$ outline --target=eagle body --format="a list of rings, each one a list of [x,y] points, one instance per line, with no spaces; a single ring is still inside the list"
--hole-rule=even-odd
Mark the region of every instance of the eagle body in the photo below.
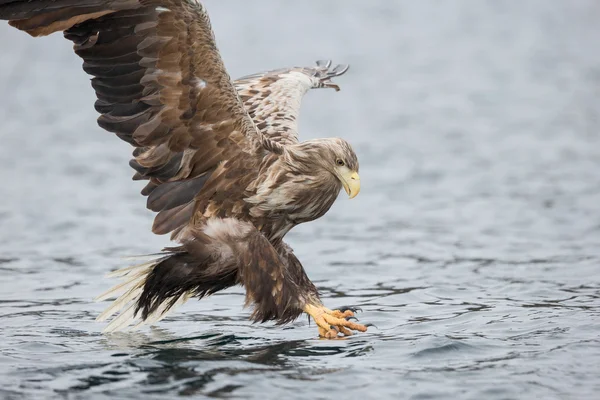
[[[294,226],[320,218],[329,210],[343,188],[352,199],[360,190],[357,156],[345,140],[337,138],[319,139],[300,142],[298,138],[298,116],[303,95],[312,88],[340,88],[330,80],[346,72],[347,66],[318,61],[316,67],[296,67],[263,72],[231,81],[218,51],[208,16],[203,6],[196,0],[0,0],[0,18],[33,36],[41,36],[60,31],[74,43],[75,53],[82,58],[84,71],[93,76],[92,86],[97,96],[95,107],[100,114],[98,125],[134,147],[130,166],[136,171],[133,179],[147,182],[142,194],[147,197],[147,207],[157,213],[152,229],[155,234],[170,234],[176,246],[164,249],[159,258],[110,273],[124,281],[96,299],[117,298],[98,318],[101,322],[115,315],[104,331],[111,332],[157,322],[176,306],[194,297],[199,299],[231,286],[242,285],[246,288],[246,304],[253,307],[252,320],[260,322],[272,320],[279,324],[290,322],[305,311],[315,320],[321,336],[329,338],[351,334],[351,330],[365,331],[366,327],[349,320],[354,314],[352,309],[331,310],[323,306],[317,290],[284,238]]]

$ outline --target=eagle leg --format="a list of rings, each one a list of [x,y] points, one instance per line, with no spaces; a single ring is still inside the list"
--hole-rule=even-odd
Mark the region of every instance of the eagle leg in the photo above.
[[[354,317],[354,313],[350,310],[341,311],[339,310],[331,310],[321,305],[318,306],[309,304],[304,307],[304,311],[314,319],[319,331],[319,336],[329,339],[337,338],[340,334],[344,336],[351,336],[353,331],[367,332],[367,326],[350,321],[350,319]]]

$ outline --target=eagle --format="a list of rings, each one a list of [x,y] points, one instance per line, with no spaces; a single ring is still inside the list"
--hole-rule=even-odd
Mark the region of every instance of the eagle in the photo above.
[[[99,126],[135,147],[130,165],[136,171],[133,179],[147,182],[141,193],[147,197],[147,208],[157,213],[151,230],[156,234],[170,234],[175,245],[164,249],[150,261],[113,272],[111,276],[121,278],[122,282],[96,299],[117,298],[96,320],[111,320],[104,332],[116,332],[158,322],[177,306],[194,297],[199,299],[238,284],[246,288],[245,304],[252,307],[251,319],[255,322],[289,323],[305,313],[314,319],[321,337],[334,338],[367,331],[367,325],[356,323],[356,307],[343,307],[333,310],[325,307],[297,257],[283,238],[294,226],[320,218],[329,210],[343,188],[352,199],[360,192],[359,162],[350,144],[339,138],[298,141],[298,116],[303,95],[311,88],[339,88],[331,79],[345,73],[349,67],[320,60],[314,67],[288,68],[250,75],[233,82],[224,67],[204,5],[194,0],[0,0],[0,19],[36,38],[60,31],[72,42],[95,91]]]

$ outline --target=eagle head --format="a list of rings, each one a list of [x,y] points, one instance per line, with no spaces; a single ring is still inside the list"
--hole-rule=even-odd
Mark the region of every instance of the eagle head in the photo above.
[[[333,164],[331,171],[340,181],[343,187],[351,199],[357,196],[360,191],[360,178],[358,173],[359,165],[357,157],[350,144],[345,140],[338,138],[330,139],[331,146],[328,146],[329,150],[329,157],[324,159],[325,163]]]
[[[349,143],[341,138],[326,138],[310,140],[295,145],[291,153],[295,166],[301,165],[310,170],[312,174],[323,172],[334,176],[345,190],[351,199],[357,196],[360,191],[360,178],[358,173],[359,167],[357,156]],[[310,172],[305,170],[306,173]]]

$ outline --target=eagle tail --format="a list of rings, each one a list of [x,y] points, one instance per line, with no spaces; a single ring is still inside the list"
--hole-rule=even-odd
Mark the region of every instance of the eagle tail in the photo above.
[[[194,256],[180,248],[175,248],[161,256],[144,263],[127,267],[110,273],[108,277],[120,277],[123,281],[96,298],[95,301],[102,301],[119,295],[109,307],[95,319],[99,322],[104,321],[117,314],[102,332],[107,333],[139,328],[145,325],[151,325],[163,319],[173,310],[187,301],[191,297],[201,298],[236,284],[235,270],[219,270],[211,273],[208,260]]]
[[[136,323],[133,327],[134,330],[144,324],[151,324],[156,322],[165,317],[168,312],[172,310],[175,306],[183,304],[189,297],[183,294],[173,303],[171,307],[166,307],[168,303],[164,303],[163,307],[159,307],[145,319],[141,319],[141,311],[137,306],[144,289],[148,276],[152,273],[153,269],[168,259],[169,255],[151,260],[145,263],[131,266],[109,273],[107,277],[121,278],[122,282],[116,285],[96,298],[95,301],[99,302],[119,295],[114,302],[99,315],[95,320],[99,322],[105,321],[115,314],[119,313],[106,327],[102,332],[107,333],[123,330]]]

